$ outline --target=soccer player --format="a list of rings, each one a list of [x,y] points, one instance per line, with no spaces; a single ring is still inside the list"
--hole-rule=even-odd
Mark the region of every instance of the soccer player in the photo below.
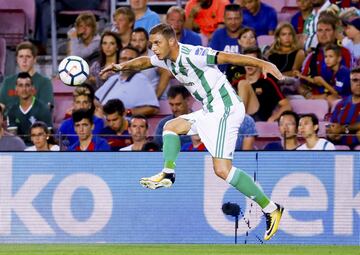
[[[113,70],[118,71],[130,69],[140,70],[157,66],[170,70],[177,80],[181,82],[197,100],[201,101],[204,109],[183,115],[169,121],[165,124],[163,134],[163,153],[165,161],[163,170],[158,174],[147,178],[143,178],[139,181],[145,188],[154,189],[172,186],[175,180],[175,162],[180,151],[180,142],[179,135],[184,134],[191,135],[198,134],[213,158],[213,166],[216,175],[225,180],[242,193],[257,202],[264,212],[266,217],[267,229],[264,236],[264,240],[269,240],[277,231],[283,211],[283,207],[271,201],[244,171],[231,165],[239,128],[245,116],[245,110],[242,102],[227,80],[225,75],[219,71],[216,64],[228,64],[254,66],[261,67],[264,74],[270,73],[278,79],[282,79],[282,74],[273,64],[250,56],[216,51],[209,48],[178,43],[174,30],[168,24],[159,24],[152,28],[150,34],[150,41],[152,45],[152,49],[155,54],[151,57],[144,56],[105,68],[101,72]]]

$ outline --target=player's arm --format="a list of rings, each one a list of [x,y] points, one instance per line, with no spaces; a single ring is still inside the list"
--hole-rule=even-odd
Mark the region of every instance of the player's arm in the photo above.
[[[222,52],[218,52],[217,57],[217,64],[228,64],[244,66],[253,66],[262,68],[262,71],[265,77],[267,73],[271,74],[276,78],[280,80],[284,79],[282,74],[275,65],[269,62],[250,56],[239,54],[230,53],[224,52],[220,51]]]
[[[124,70],[138,70],[138,71],[146,69],[153,67],[152,63],[151,65],[150,57],[144,56],[142,56],[137,58],[118,64],[113,63],[113,64],[107,67],[100,71],[100,75],[101,75],[111,70],[116,72]]]

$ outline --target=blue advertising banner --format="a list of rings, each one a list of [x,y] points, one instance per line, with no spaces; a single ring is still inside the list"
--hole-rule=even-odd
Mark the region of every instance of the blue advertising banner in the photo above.
[[[265,220],[259,207],[214,174],[212,168],[212,160],[208,153],[192,152],[180,154],[177,164],[177,176],[175,184],[170,189],[148,190],[139,185],[139,178],[146,176],[151,176],[162,169],[162,153],[129,152],[119,153],[38,153],[27,152],[25,153],[0,153],[0,242],[77,243],[234,243],[234,218],[223,214],[221,208],[223,203],[230,202],[239,204],[241,209],[238,232],[238,243],[260,243],[265,229]],[[358,152],[236,152],[233,165],[244,170],[254,178],[270,198],[286,207],[278,234],[269,242],[287,244],[325,244],[360,245],[360,160]]]

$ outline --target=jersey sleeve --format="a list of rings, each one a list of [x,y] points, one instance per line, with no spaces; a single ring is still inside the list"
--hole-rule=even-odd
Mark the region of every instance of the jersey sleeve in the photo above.
[[[216,65],[216,56],[218,52],[218,51],[212,49],[212,48],[201,47],[197,47],[191,51],[190,56],[190,60],[198,67],[202,67]]]
[[[157,59],[159,58],[155,55],[154,55],[150,57],[150,60],[152,65],[157,67],[161,67],[166,69],[169,70],[169,69],[165,63],[164,61]]]

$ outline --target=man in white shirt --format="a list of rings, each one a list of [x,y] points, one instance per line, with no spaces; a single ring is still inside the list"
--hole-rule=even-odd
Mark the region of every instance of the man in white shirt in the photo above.
[[[305,143],[298,147],[296,150],[335,150],[335,146],[329,141],[323,138],[319,138],[318,134],[317,134],[319,130],[319,123],[318,119],[315,114],[309,113],[311,114],[308,114],[302,115],[299,121],[299,128],[298,126],[299,134],[305,139]]]
[[[139,151],[143,150],[144,145],[147,143],[147,139],[148,123],[146,117],[142,115],[136,115],[131,118],[130,123],[128,130],[129,134],[131,135],[132,141],[133,143],[128,146],[125,147],[120,149],[120,151]]]

